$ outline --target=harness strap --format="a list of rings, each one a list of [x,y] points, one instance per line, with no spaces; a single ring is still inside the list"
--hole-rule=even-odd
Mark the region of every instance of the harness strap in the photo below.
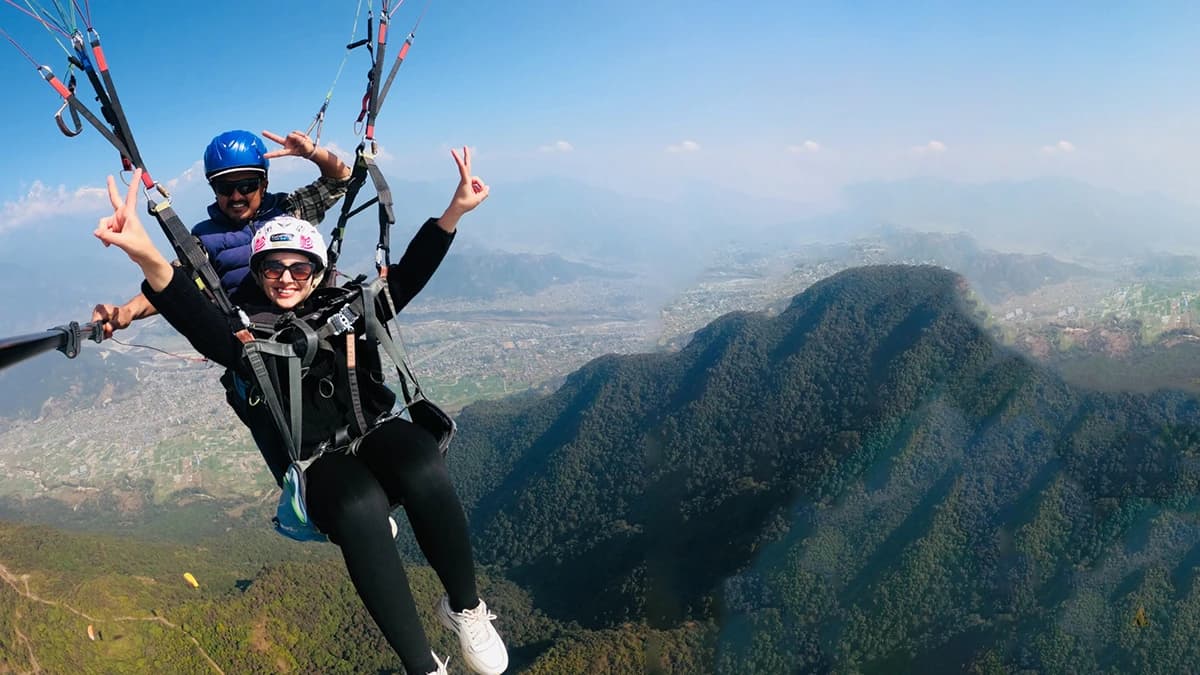
[[[236,333],[243,346],[261,394],[294,462],[298,461],[303,451],[301,381],[307,368],[320,349],[332,349],[328,341],[335,336],[344,336],[347,377],[350,401],[354,416],[353,422],[337,429],[330,438],[322,439],[310,451],[309,462],[326,452],[346,447],[351,455],[364,438],[382,423],[397,416],[393,411],[368,421],[364,408],[357,365],[358,332],[355,327],[361,318],[363,337],[385,351],[394,363],[404,401],[403,409],[408,410],[410,421],[417,423],[433,418],[448,429],[450,435],[439,439],[439,448],[444,452],[456,428],[455,421],[427,400],[401,349],[392,337],[388,324],[380,319],[381,310],[394,319],[395,307],[384,274],[369,283],[362,285],[315,329],[304,320],[289,312],[273,324],[246,322],[249,327]],[[285,414],[274,360],[269,365],[263,355],[287,358],[289,389],[289,414]],[[288,327],[301,331],[305,345],[303,358],[298,352],[298,345]],[[252,331],[275,332],[270,339],[256,339]]]
[[[38,73],[61,97],[73,116],[79,115],[90,124],[121,154],[124,168],[130,171],[134,166],[145,168],[131,134],[100,46],[98,34],[91,28],[93,60],[99,69],[100,81],[98,85],[94,69],[85,67],[94,87],[106,118],[113,125],[111,129],[98,119],[78,97],[73,89],[57,78],[48,66],[40,65],[9,36],[5,35],[34,65]],[[226,295],[207,257],[194,240],[188,230],[170,206],[170,195],[162,185],[155,182],[148,171],[143,171],[142,182],[146,190],[156,189],[165,200],[161,204],[147,198],[147,209],[156,219],[182,260],[188,265],[223,313],[231,317],[238,317],[238,312]],[[105,100],[109,103],[109,110],[105,111]]]
[[[424,397],[419,382],[412,371],[406,358],[402,360],[401,364],[408,379],[412,381],[416,395],[423,399]],[[390,291],[385,285],[384,290],[385,298],[393,317],[399,315],[394,309],[394,303],[391,297]],[[384,324],[384,328],[390,333],[387,324]]]
[[[110,121],[114,126],[119,136],[126,141],[127,152],[121,156],[125,170],[130,171],[137,167],[144,167],[145,165],[133,140],[129,125],[112,79],[101,44],[99,33],[90,24],[87,29],[90,45],[92,49],[93,62],[101,77],[103,84],[103,89],[107,94],[109,106],[113,117]]]
[[[197,283],[202,289],[207,291],[217,305],[227,316],[235,317],[239,314],[221,285],[220,280],[207,255],[196,239],[187,228],[172,207],[169,197],[158,203],[151,197],[147,196],[147,208],[157,220],[180,257],[195,274]],[[160,187],[160,194],[165,194]]]
[[[364,325],[366,335],[384,348],[395,365],[406,407],[410,406],[416,401],[424,398],[419,386],[408,367],[406,359],[396,346],[385,324],[381,322],[375,312],[367,312],[364,316]],[[382,291],[390,314],[395,317],[394,308],[384,277],[380,277],[368,285],[363,287],[363,302],[365,306],[370,299],[370,306],[375,307],[377,302],[377,295]],[[409,392],[408,379],[413,381],[413,391]]]
[[[457,424],[452,418],[425,397],[419,383],[410,368],[406,358],[397,351],[386,322],[381,327],[385,338],[382,342],[396,365],[398,376],[411,421],[422,426],[431,423],[445,428],[445,433],[438,438],[438,446],[441,453],[445,455],[457,430]],[[387,311],[393,321],[398,314],[386,282],[386,275],[382,275],[375,283],[381,284]],[[410,396],[406,381],[411,379],[414,390]]]
[[[346,226],[351,218],[373,204],[378,204],[379,237],[376,249],[376,268],[381,272],[389,264],[390,250],[390,228],[395,222],[392,191],[382,171],[376,164],[374,151],[368,151],[364,140],[356,149],[356,158],[337,223],[332,233],[330,243],[327,249],[328,265],[330,272],[326,276],[327,284],[334,285],[336,277],[336,264],[340,256]],[[356,208],[354,204],[369,175],[376,192],[376,196]]]
[[[292,315],[290,318],[290,324],[301,331],[305,339],[305,349],[302,361],[302,365],[307,368],[313,361],[318,351],[319,343],[317,332],[311,328],[308,323],[301,319]]]
[[[247,359],[250,363],[257,383],[274,421],[284,439],[290,457],[294,462],[299,460],[301,443],[298,411],[292,410],[293,429],[289,429],[274,383],[261,354],[273,352],[263,343],[255,339],[248,329],[242,329],[235,334],[243,344]],[[291,408],[297,408],[299,403],[298,398],[293,398]],[[293,352],[291,360],[298,361]],[[290,355],[281,353],[274,355],[285,356]],[[300,371],[297,366],[296,373]],[[294,386],[298,386],[297,380]]]
[[[367,426],[363,412],[361,398],[356,371],[356,355],[355,350],[356,336],[352,331],[345,333],[346,347],[347,373],[351,402],[359,435],[366,434]]]
[[[412,45],[421,22],[430,6],[432,0],[428,0],[412,29],[409,33],[396,58],[390,70],[387,78],[378,96],[378,106],[382,107],[393,82]]]
[[[392,193],[385,177],[375,161],[374,154],[364,154],[364,160],[376,192],[379,208],[378,212],[379,224],[379,238],[376,251],[376,268],[382,271],[389,264],[390,244],[390,228],[395,222]]]
[[[359,211],[353,209],[354,202],[368,175],[368,169],[364,156],[364,144],[360,143],[356,150],[356,158],[350,179],[348,183],[337,223],[333,231],[327,251],[329,271],[326,275],[326,283],[331,286],[336,283],[336,264],[339,259],[346,226],[350,218]]]
[[[379,93],[381,82],[381,73],[386,51],[387,37],[390,17],[385,3],[378,20],[378,30],[375,43],[375,48],[372,52],[372,67],[369,75],[367,92],[368,100],[364,134],[364,138],[373,143],[375,138],[374,130],[380,102]]]

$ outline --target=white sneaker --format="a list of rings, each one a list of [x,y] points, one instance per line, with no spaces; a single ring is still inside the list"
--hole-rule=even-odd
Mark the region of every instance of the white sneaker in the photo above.
[[[471,670],[480,675],[499,675],[505,671],[508,665],[508,655],[503,642],[491,622],[497,617],[488,610],[482,599],[475,608],[456,613],[449,607],[448,597],[443,596],[435,608],[435,613],[442,624],[458,634],[466,664]]]
[[[427,675],[448,675],[448,664],[450,659],[448,656],[444,662],[439,658],[435,652],[431,652],[433,658],[437,666],[437,670],[431,672]]]

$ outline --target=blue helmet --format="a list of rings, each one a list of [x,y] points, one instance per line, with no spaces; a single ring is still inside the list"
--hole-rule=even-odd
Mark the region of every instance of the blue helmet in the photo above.
[[[266,148],[263,142],[257,135],[245,130],[233,130],[224,132],[213,138],[204,153],[204,166],[206,178],[210,180],[222,174],[242,170],[259,170],[266,174],[270,161],[265,158]]]

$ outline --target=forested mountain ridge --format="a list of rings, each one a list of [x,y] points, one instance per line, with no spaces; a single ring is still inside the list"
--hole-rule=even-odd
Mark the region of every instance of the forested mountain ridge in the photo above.
[[[1087,670],[1137,667],[1146,657],[1131,642],[1172,641],[1171,602],[1189,604],[1200,536],[1189,497],[1195,491],[1200,415],[1196,400],[1184,394],[1125,395],[1079,391],[993,342],[981,327],[960,276],[939,268],[887,266],[850,270],[812,286],[779,315],[731,314],[712,323],[679,353],[603,358],[586,365],[548,399],[473,406],[460,417],[463,432],[451,458],[476,530],[480,560],[501,566],[548,614],[599,628],[639,619],[664,628],[689,619],[714,619],[722,629],[714,667],[753,664],[748,672],[789,672],[848,667],[883,673],[939,665],[950,672],[991,663],[1055,671],[1065,663],[1088,664]],[[1163,619],[1128,634],[1140,602]]]

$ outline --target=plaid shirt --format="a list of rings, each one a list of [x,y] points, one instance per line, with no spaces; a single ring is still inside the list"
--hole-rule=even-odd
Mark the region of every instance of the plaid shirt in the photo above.
[[[285,197],[279,206],[281,210],[308,221],[315,225],[321,223],[327,211],[333,207],[346,193],[350,178],[340,179],[320,176],[317,180],[306,186],[297,189]]]

